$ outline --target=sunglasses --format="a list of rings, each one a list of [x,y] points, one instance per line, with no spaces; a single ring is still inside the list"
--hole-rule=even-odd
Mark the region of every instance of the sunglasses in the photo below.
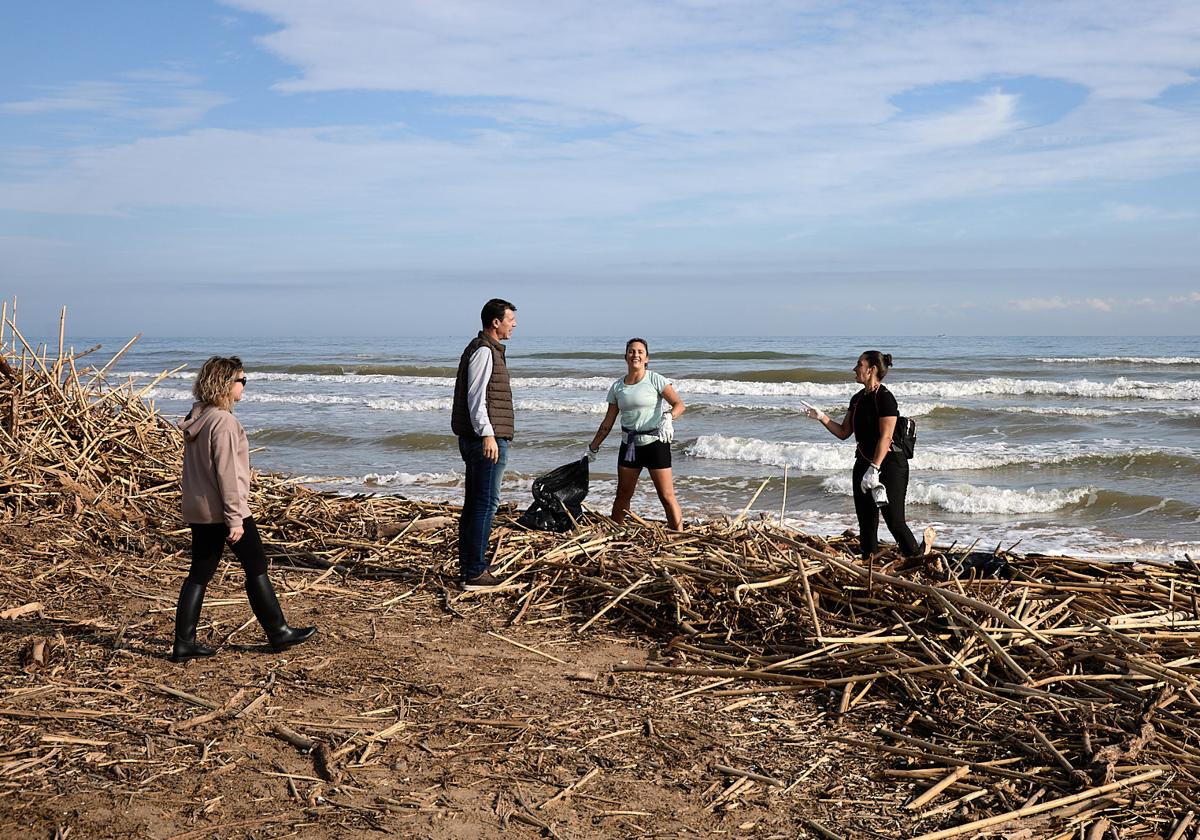
[[[244,377],[237,378],[232,381],[236,384],[242,384],[244,387],[247,383],[247,377],[243,376]]]

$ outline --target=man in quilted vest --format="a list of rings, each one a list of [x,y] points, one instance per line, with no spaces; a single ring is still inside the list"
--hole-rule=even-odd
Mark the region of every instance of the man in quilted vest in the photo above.
[[[459,557],[461,581],[465,591],[476,591],[498,585],[500,581],[490,572],[486,556],[493,519],[499,504],[499,494],[509,446],[514,434],[514,410],[503,341],[509,340],[517,324],[515,305],[502,299],[491,299],[481,310],[482,331],[464,349],[457,370],[452,413],[452,428],[458,439],[460,452],[465,464],[466,482],[464,500],[459,529]]]

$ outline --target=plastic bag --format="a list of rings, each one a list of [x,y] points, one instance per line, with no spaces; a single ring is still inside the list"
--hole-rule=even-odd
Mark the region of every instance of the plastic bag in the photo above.
[[[533,504],[517,519],[517,524],[530,529],[560,532],[571,530],[574,526],[573,517],[576,522],[582,515],[581,504],[588,492],[589,469],[588,458],[584,457],[555,469],[536,479],[532,486]]]

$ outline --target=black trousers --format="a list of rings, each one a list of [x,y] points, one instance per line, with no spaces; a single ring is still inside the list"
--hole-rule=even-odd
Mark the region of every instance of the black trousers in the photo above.
[[[870,493],[864,493],[860,486],[861,480],[871,462],[857,454],[852,476],[854,503],[859,525],[861,553],[865,560],[878,549],[878,525],[881,512],[890,532],[895,539],[902,553],[908,558],[920,554],[920,547],[912,532],[905,523],[905,504],[909,475],[908,460],[901,454],[889,453],[885,458],[880,469],[880,479],[887,492],[888,504],[881,508],[876,506]]]
[[[191,565],[187,580],[200,585],[206,585],[213,578],[231,529],[223,523],[211,524],[192,524]],[[243,520],[244,535],[230,547],[244,569],[247,580],[267,573],[267,561],[259,533],[252,516]]]

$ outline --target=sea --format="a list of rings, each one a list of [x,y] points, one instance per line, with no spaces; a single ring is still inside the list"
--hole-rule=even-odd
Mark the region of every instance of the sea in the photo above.
[[[805,400],[840,420],[855,390],[852,369],[862,349],[893,353],[895,364],[884,381],[919,431],[908,492],[907,518],[915,533],[932,524],[942,545],[1158,561],[1200,557],[1200,338],[960,337],[829,338],[648,336],[651,367],[670,379],[688,408],[675,425],[673,478],[687,522],[743,514],[825,536],[857,529],[851,495],[852,441],[839,441],[802,413]],[[395,494],[415,499],[461,501],[464,473],[450,421],[454,372],[469,335],[433,338],[141,339],[112,367],[108,382],[147,385],[166,373],[145,395],[173,422],[190,408],[193,376],[207,356],[236,354],[244,360],[249,382],[236,412],[249,433],[254,467],[293,476],[301,483],[343,494]],[[501,497],[522,508],[530,503],[534,478],[583,454],[605,412],[605,391],[624,371],[624,337],[530,336],[518,330],[507,346],[518,423]],[[612,435],[593,464],[587,506],[608,513],[615,488],[618,437]],[[632,506],[641,516],[663,516],[648,477],[643,476]],[[104,362],[127,341],[118,337],[90,357]]]

